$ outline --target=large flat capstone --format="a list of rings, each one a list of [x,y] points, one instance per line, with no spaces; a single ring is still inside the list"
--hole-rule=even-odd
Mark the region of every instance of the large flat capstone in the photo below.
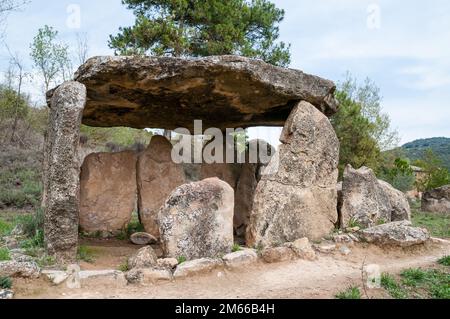
[[[290,113],[300,100],[308,102],[330,117],[337,109],[337,103],[334,97],[335,86],[333,82],[296,70],[277,67],[258,60],[235,56],[216,56],[200,58],[144,57],[93,57],[80,67],[75,76],[75,80],[87,86],[87,102],[83,115],[83,124],[100,127],[123,126],[138,128],[154,128],[175,129],[181,127],[193,130],[193,120],[203,120],[203,127],[232,128],[258,126],[283,126]],[[47,93],[49,99],[53,94],[53,90]]]

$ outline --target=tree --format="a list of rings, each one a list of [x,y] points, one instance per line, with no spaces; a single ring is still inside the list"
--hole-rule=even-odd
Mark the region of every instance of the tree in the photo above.
[[[87,34],[83,34],[77,33],[76,39],[77,43],[76,49],[77,49],[76,53],[78,62],[81,65],[85,63],[87,61],[89,53],[89,47]]]
[[[341,176],[346,165],[350,164],[354,167],[358,168],[362,166],[366,166],[371,168],[378,172],[381,162],[381,151],[394,147],[398,142],[398,133],[390,128],[390,120],[387,114],[382,113],[380,91],[373,82],[367,79],[362,86],[358,86],[357,82],[348,74],[344,82],[340,84],[336,93],[336,97],[340,104],[340,110],[333,116],[331,120],[341,144],[339,169]]]
[[[8,14],[9,13],[18,9],[29,1],[25,0],[0,0],[0,24],[2,27]]]
[[[447,169],[442,167],[442,161],[434,153],[430,148],[425,153],[422,159],[414,162],[414,165],[421,167],[425,171],[426,177],[417,181],[417,187],[419,191],[426,191],[441,187],[442,186],[450,184],[450,174]]]
[[[275,65],[286,66],[290,64],[290,45],[277,41],[279,37],[279,24],[284,18],[284,11],[278,8],[267,0],[207,0],[203,1],[189,0],[122,0],[123,4],[133,11],[136,18],[135,24],[131,27],[120,28],[120,33],[115,36],[110,36],[109,46],[115,50],[116,54],[129,55],[143,55],[147,54],[159,56],[201,56],[235,54],[254,58],[258,58]]]
[[[65,81],[71,72],[69,71],[70,67],[70,62],[68,50],[68,46],[57,41],[58,33],[59,32],[46,25],[43,28],[39,29],[38,33],[34,38],[33,42],[31,45],[31,57],[33,60],[35,66],[43,77],[45,93],[49,90],[51,84],[61,77]]]
[[[405,159],[400,158],[396,158],[394,162],[392,167],[381,166],[381,171],[379,175],[380,179],[381,179],[389,183],[395,188],[401,191],[406,192],[411,190],[414,188],[415,178],[413,170],[410,165],[409,161]]]

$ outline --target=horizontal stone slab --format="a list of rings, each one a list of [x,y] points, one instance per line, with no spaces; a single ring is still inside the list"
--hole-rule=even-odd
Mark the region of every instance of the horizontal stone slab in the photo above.
[[[193,130],[193,120],[203,120],[204,127],[230,128],[258,126],[283,126],[291,111],[298,101],[303,100],[310,103],[329,116],[337,112],[337,102],[334,96],[335,86],[333,82],[297,70],[277,67],[258,60],[235,56],[217,56],[198,58],[149,57],[111,57],[105,56],[92,58],[79,68],[74,79],[87,87],[87,102],[83,116],[83,124],[100,127],[123,126],[138,128],[154,128],[175,129],[181,127]],[[53,90],[47,93],[49,100],[53,94]]]

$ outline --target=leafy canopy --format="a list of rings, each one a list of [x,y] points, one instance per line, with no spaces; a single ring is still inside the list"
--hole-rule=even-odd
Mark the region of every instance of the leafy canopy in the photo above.
[[[236,54],[253,58],[259,58],[274,65],[285,66],[290,65],[290,45],[276,41],[279,37],[279,24],[284,18],[284,11],[278,8],[268,0],[135,0],[121,0],[126,6],[134,12],[136,19],[134,26],[120,28],[120,32],[115,36],[110,36],[109,46],[115,50],[116,54],[127,55],[143,55],[147,54],[159,56],[202,56]]]

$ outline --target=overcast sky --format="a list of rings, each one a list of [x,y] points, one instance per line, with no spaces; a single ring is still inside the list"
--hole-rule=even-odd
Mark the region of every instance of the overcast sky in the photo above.
[[[371,78],[380,87],[383,98],[383,108],[391,117],[393,126],[398,129],[403,143],[419,138],[442,136],[450,137],[450,2],[446,0],[423,1],[353,0],[274,0],[277,6],[286,10],[286,17],[281,26],[281,40],[292,44],[292,67],[336,81],[341,81],[348,70],[361,81],[366,77]],[[131,25],[134,20],[133,15],[122,5],[120,0],[32,0],[22,11],[10,14],[4,39],[11,51],[18,52],[30,71],[29,45],[40,27],[47,24],[59,30],[61,39],[73,47],[77,33],[87,33],[90,47],[89,56],[113,54],[107,45],[109,34],[116,34],[119,27]],[[37,99],[41,91],[38,81],[30,77],[26,89]],[[273,143],[278,133],[264,129],[251,132],[269,140]],[[7,69],[8,53],[5,46],[0,47],[0,71]],[[80,26],[73,14],[80,8]]]

